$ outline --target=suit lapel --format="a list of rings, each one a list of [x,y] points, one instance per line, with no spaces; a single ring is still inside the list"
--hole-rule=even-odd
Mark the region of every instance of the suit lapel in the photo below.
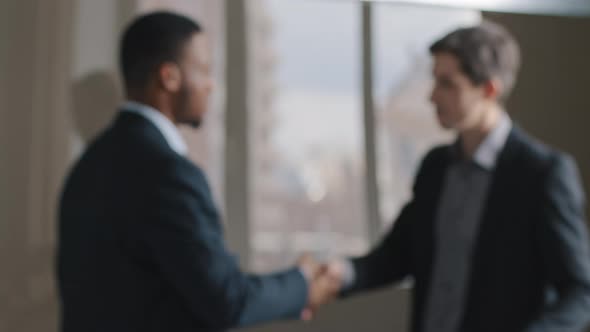
[[[497,216],[506,209],[506,203],[510,201],[510,197],[513,191],[513,182],[515,170],[514,163],[518,158],[522,143],[522,134],[519,128],[515,126],[511,131],[504,147],[498,158],[498,160],[490,182],[490,186],[481,218],[481,223],[479,227],[474,256],[478,254],[482,245],[485,245],[487,238],[493,235],[494,230],[500,229],[493,226],[499,222]]]

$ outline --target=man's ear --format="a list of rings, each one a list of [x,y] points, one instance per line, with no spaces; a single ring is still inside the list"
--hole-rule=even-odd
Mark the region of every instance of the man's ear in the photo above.
[[[157,72],[158,76],[158,82],[161,87],[166,91],[174,93],[179,91],[181,87],[182,83],[181,71],[179,67],[176,63],[171,62],[168,62],[161,64]]]
[[[498,99],[501,97],[503,89],[503,85],[501,81],[500,80],[496,78],[492,78],[483,84],[483,90],[484,96],[488,99]]]

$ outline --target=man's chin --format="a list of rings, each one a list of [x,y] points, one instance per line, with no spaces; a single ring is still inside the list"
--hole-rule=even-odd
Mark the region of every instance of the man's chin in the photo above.
[[[450,124],[444,121],[439,117],[439,118],[437,118],[439,126],[443,129],[446,130],[453,129],[453,126]]]

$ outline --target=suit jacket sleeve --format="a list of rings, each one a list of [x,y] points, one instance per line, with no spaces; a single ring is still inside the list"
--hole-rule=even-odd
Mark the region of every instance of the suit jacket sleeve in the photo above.
[[[557,156],[549,169],[542,191],[542,200],[539,206],[540,211],[538,223],[534,235],[544,271],[544,276],[557,292],[557,299],[550,304],[545,309],[527,330],[531,332],[535,331],[576,332],[581,331],[587,323],[590,316],[590,261],[587,232],[584,213],[585,207],[585,200],[583,191],[580,185],[580,179],[574,161],[566,156]]]
[[[298,318],[307,300],[307,284],[301,272],[295,268],[282,272],[267,276],[248,275],[241,272],[235,259],[226,248],[217,211],[213,203],[207,183],[202,173],[194,167],[177,163],[170,163],[157,176],[157,184],[148,192],[145,207],[149,212],[142,228],[142,234],[151,259],[153,259],[162,276],[186,303],[187,307],[198,321],[202,322],[212,329],[224,329],[248,325],[277,319]]]
[[[365,256],[352,259],[352,264],[354,272],[354,282],[342,292],[342,296],[348,296],[360,291],[369,290],[381,287],[400,281],[412,273],[412,262],[411,247],[417,213],[420,208],[420,195],[426,183],[426,174],[429,174],[442,149],[438,148],[431,151],[424,159],[416,177],[413,189],[413,199],[405,205],[395,221],[392,228],[385,236],[381,242]]]
[[[343,296],[351,295],[357,292],[378,288],[399,281],[408,275],[410,271],[410,258],[409,245],[413,216],[415,202],[411,202],[403,208],[401,213],[395,222],[393,227],[380,243],[371,251],[367,255],[357,258],[352,259],[352,264],[354,271],[354,281],[348,288],[343,291]]]

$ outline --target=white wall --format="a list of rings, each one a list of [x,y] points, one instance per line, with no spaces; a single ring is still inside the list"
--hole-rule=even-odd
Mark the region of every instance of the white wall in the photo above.
[[[123,12],[133,7],[131,1],[88,1],[63,0],[57,1],[29,0],[25,1],[2,1],[0,14],[3,35],[0,62],[2,73],[0,118],[0,267],[0,332],[54,331],[57,327],[57,305],[54,276],[55,221],[57,196],[67,167],[77,151],[72,108],[74,94],[81,95],[76,105],[89,105],[78,80],[94,70],[114,71],[113,52],[117,43],[119,24],[127,14]]]

